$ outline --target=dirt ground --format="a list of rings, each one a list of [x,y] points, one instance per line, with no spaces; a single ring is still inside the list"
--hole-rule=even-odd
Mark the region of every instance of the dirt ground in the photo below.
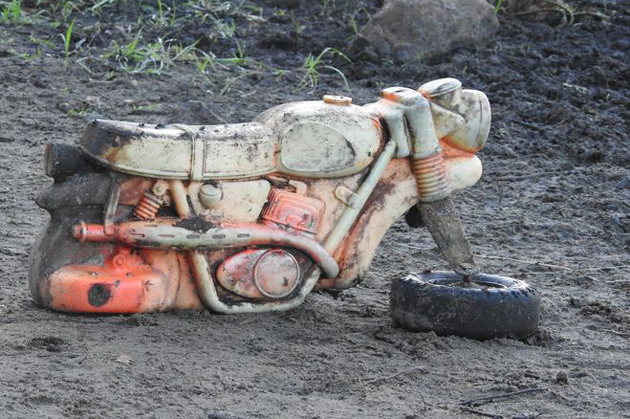
[[[258,11],[251,2],[236,2],[203,22],[185,14],[186,6],[164,8],[173,21],[155,25],[157,11],[131,2],[111,2],[98,15],[85,8],[74,9],[56,26],[51,24],[62,8],[35,15],[35,8],[21,11],[34,20],[0,24],[0,235],[0,418],[349,418],[475,418],[481,415],[461,409],[460,401],[535,388],[532,392],[472,408],[495,418],[630,418],[630,35],[630,2],[618,0],[570,1],[576,12],[572,26],[561,12],[500,16],[501,30],[486,47],[459,51],[434,62],[402,63],[376,58],[368,51],[352,52],[353,23],[359,26],[378,10],[378,1],[296,2],[273,0]],[[292,100],[320,98],[323,93],[347,94],[360,104],[373,100],[381,88],[394,85],[416,87],[427,80],[447,76],[458,77],[466,86],[486,92],[493,106],[493,124],[487,147],[480,154],[486,171],[477,186],[455,197],[482,270],[523,279],[536,285],[542,294],[543,314],[540,332],[525,341],[503,339],[484,341],[406,332],[393,326],[388,314],[389,280],[412,271],[444,266],[428,233],[397,222],[387,235],[363,284],[342,294],[313,293],[298,310],[276,314],[224,316],[195,312],[103,317],[59,314],[36,307],[29,296],[26,276],[29,248],[49,215],[34,204],[34,199],[51,181],[43,175],[42,158],[46,142],[76,142],[89,115],[146,122],[246,122],[268,107]],[[173,39],[185,46],[198,39],[197,52],[172,62],[154,57],[146,67],[122,68],[123,56],[100,57],[132,39],[141,28],[141,42]],[[316,55],[329,46],[348,54],[353,63],[330,51],[322,62],[344,73],[350,90],[336,71],[320,66],[315,89],[303,65],[309,53]],[[77,16],[67,57],[60,36]],[[203,68],[200,51],[212,51],[219,60]]]

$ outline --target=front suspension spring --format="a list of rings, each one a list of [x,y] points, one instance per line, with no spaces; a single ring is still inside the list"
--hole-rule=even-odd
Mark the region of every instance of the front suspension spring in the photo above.
[[[424,158],[412,160],[412,167],[417,183],[421,202],[433,202],[444,198],[450,195],[451,191],[450,181],[448,177],[448,172],[445,165],[442,153],[440,152],[431,156]]]

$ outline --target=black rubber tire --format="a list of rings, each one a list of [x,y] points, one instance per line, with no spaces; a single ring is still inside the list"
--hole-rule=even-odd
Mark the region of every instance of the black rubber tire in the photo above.
[[[425,332],[432,331],[439,335],[454,335],[484,340],[499,337],[523,338],[533,333],[538,327],[540,315],[540,297],[534,287],[520,280],[499,276],[483,274],[474,275],[473,282],[484,288],[468,288],[452,285],[461,284],[462,276],[452,272],[426,272],[396,279],[391,283],[390,304],[390,314],[393,320],[404,329]]]

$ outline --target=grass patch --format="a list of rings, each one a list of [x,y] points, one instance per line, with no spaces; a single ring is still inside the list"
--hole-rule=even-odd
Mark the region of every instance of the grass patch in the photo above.
[[[130,74],[142,74],[159,75],[163,74],[178,61],[198,61],[194,52],[196,48],[196,43],[185,47],[171,39],[165,40],[159,37],[153,42],[145,44],[140,44],[141,36],[139,32],[134,39],[127,44],[121,45],[115,40],[112,41],[107,52],[103,54],[103,58],[108,59],[112,59],[119,64],[120,70]]]
[[[351,61],[340,49],[330,48],[304,55],[309,51],[318,51],[318,47],[314,47],[298,42],[293,53],[274,61],[279,56],[270,47],[257,45],[260,31],[265,32],[267,23],[278,23],[292,36],[301,37],[310,30],[309,20],[295,20],[294,11],[256,3],[251,0],[137,0],[58,0],[52,1],[0,0],[0,22],[15,24],[37,21],[29,38],[31,46],[22,56],[28,61],[53,54],[63,58],[65,67],[71,64],[81,68],[94,77],[102,77],[108,81],[121,73],[136,75],[167,75],[181,62],[191,63],[204,80],[215,83],[217,77],[227,80],[221,93],[225,94],[239,84],[246,75],[257,81],[267,77],[299,90],[311,90],[316,88],[324,74],[342,82],[349,89],[348,80],[338,66],[341,61]],[[337,13],[341,24],[352,38],[369,18],[371,9],[333,0],[320,0],[322,14],[313,15],[314,21],[329,13]]]

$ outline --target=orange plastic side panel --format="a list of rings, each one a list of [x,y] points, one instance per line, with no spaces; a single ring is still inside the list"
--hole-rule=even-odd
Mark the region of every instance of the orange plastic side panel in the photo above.
[[[205,308],[199,297],[197,290],[196,285],[191,269],[187,253],[177,252],[177,259],[180,267],[179,286],[177,292],[177,296],[172,309],[196,309],[200,310]]]
[[[202,307],[190,275],[190,270],[185,256],[179,252],[145,250],[140,254],[136,253],[132,254],[130,248],[123,248],[106,262],[105,266],[64,266],[51,275],[49,284],[50,308],[58,311],[92,313],[118,313],[122,314],[161,311],[173,309],[193,309]]]
[[[168,298],[168,288],[167,279],[161,275],[154,272],[136,272],[129,276],[123,272],[113,272],[106,268],[95,266],[67,266],[60,269],[53,274],[50,282],[51,308],[56,310],[65,311],[91,313],[130,313],[156,311],[160,310]]]

